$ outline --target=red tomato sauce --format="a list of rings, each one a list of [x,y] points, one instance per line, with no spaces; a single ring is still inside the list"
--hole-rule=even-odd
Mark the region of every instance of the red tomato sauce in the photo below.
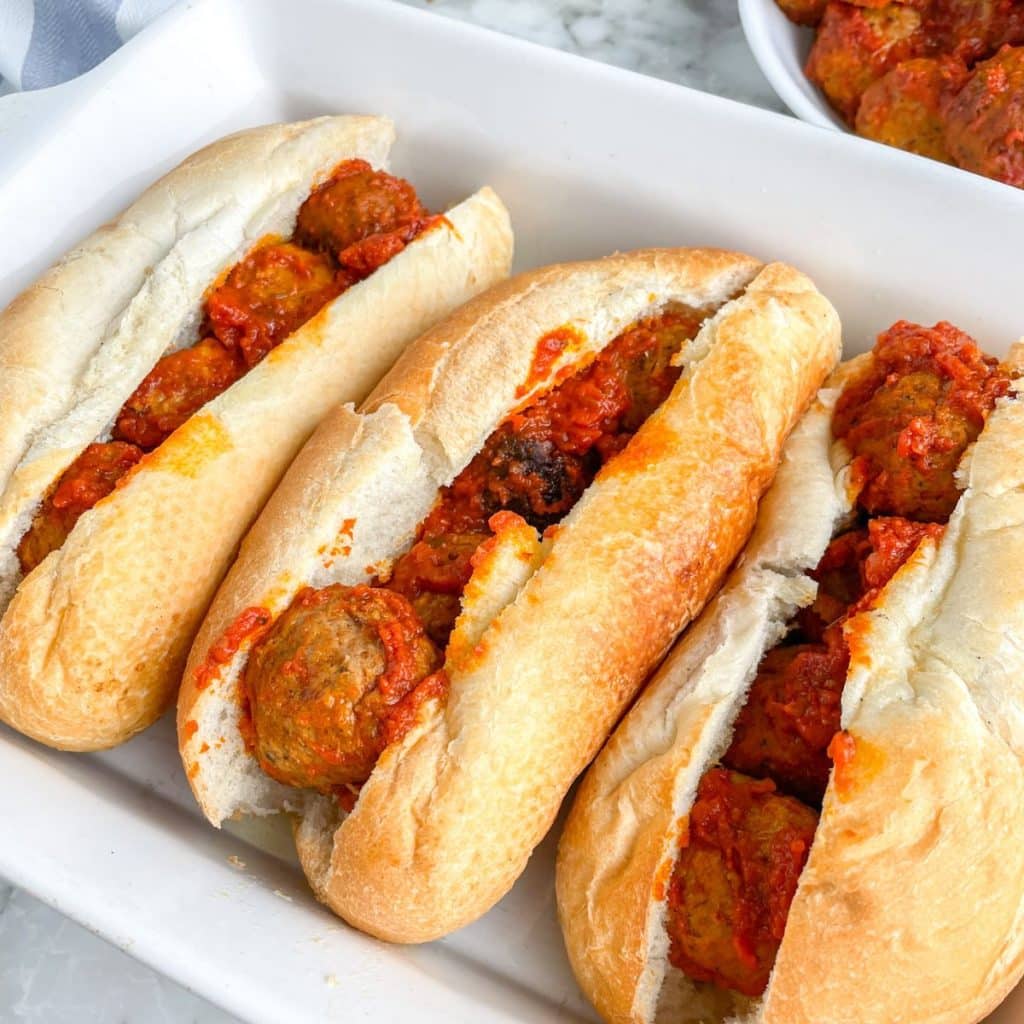
[[[574,345],[579,345],[583,340],[583,335],[574,328],[565,325],[542,336],[537,343],[532,364],[526,379],[516,390],[516,397],[524,397],[536,386],[548,380],[552,366],[565,351]]]
[[[268,609],[261,607],[249,607],[242,611],[230,625],[224,633],[211,647],[206,657],[194,671],[194,681],[197,689],[201,690],[209,686],[224,665],[231,661],[244,641],[260,634],[270,626],[271,614]]]
[[[426,677],[393,706],[389,710],[384,724],[385,746],[401,740],[417,721],[422,705],[431,699],[445,700],[449,686],[448,677],[442,669]]]
[[[48,554],[61,546],[81,516],[114,490],[117,484],[142,458],[144,452],[135,445],[123,442],[90,444],[63,474],[36,514],[29,529],[22,537],[17,548],[17,555],[22,571],[26,574],[39,565]]]

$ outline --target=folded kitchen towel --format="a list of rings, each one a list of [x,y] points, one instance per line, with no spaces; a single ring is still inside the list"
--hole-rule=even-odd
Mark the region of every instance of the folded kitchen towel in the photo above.
[[[36,89],[64,82],[92,68],[153,19],[175,4],[179,0],[0,0],[0,92]]]

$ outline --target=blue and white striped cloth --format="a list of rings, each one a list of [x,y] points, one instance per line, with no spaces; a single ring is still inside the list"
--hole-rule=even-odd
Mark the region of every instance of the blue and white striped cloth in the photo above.
[[[0,0],[0,93],[16,90],[29,90],[54,85],[74,77],[96,65],[154,18],[172,6],[178,0]]]

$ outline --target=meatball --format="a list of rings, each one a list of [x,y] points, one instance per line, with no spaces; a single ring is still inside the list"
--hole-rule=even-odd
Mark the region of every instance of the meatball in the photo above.
[[[801,638],[816,642],[822,640],[825,630],[840,619],[870,605],[877,594],[914,552],[926,536],[938,541],[944,532],[943,525],[917,522],[897,517],[876,517],[868,523],[867,528],[849,531],[833,540],[810,576],[819,583],[815,603],[798,616]]]
[[[336,272],[329,258],[290,243],[261,245],[234,267],[224,282],[213,290],[207,301],[207,316],[211,331],[227,348],[239,348],[247,366],[251,367],[352,283],[343,274]]]
[[[811,804],[820,805],[828,782],[831,763],[826,751],[840,727],[841,699],[849,663],[849,651],[842,632],[842,620],[869,605],[925,537],[940,538],[943,526],[882,517],[871,520],[866,529],[851,530],[832,541],[811,576],[820,584],[816,602],[797,617],[800,643],[775,647],[764,656],[744,707],[736,721],[731,745],[721,762],[728,768],[751,775],[770,777],[782,790]]]
[[[869,374],[847,386],[836,405],[832,426],[836,437],[845,441],[853,456],[853,473],[861,487],[858,502],[869,514],[894,515],[917,520],[945,522],[960,496],[954,473],[966,448],[976,439],[997,399],[1009,391],[1009,376],[994,360],[984,356],[970,337],[946,322],[930,328],[901,321],[879,336]]]
[[[477,549],[490,535],[486,532],[461,534],[448,532],[420,540],[396,562],[386,587],[408,598],[432,641],[442,649],[446,646],[452,629],[461,609],[461,595],[472,573],[471,559]]]
[[[795,799],[777,794],[772,783],[713,768],[703,778],[689,816],[689,836],[677,859],[669,885],[667,927],[670,943],[668,960],[695,980],[711,982],[756,998],[764,991],[778,951],[792,901],[817,828],[817,814]]]
[[[153,449],[202,406],[225,390],[245,372],[245,366],[238,352],[227,349],[215,338],[207,337],[194,346],[170,354],[161,358],[122,408],[116,421],[115,435],[144,449]]]
[[[871,85],[864,93],[856,117],[856,131],[861,135],[879,142],[948,163],[953,162],[945,141],[944,105],[962,86],[968,75],[966,66],[957,58],[947,57],[942,59],[921,58],[905,61]]]
[[[956,97],[951,101],[947,110],[945,140],[952,158],[963,168],[1017,187],[1024,187],[1024,48],[1006,47],[990,60],[978,65]]]
[[[591,481],[596,470],[592,460],[560,451],[553,441],[537,439],[502,430],[484,452],[488,460],[488,476],[483,498],[484,507],[489,515],[499,511],[513,511],[539,530],[560,520],[573,506]]]
[[[777,0],[778,6],[793,23],[806,26],[814,26],[821,22],[828,0]]]
[[[696,334],[703,318],[694,312],[667,312],[658,316],[642,320],[622,334],[616,342],[617,356],[620,361],[629,403],[621,423],[622,429],[631,433],[636,431],[651,414],[668,396],[682,372],[680,367],[671,365],[671,361]]]
[[[736,722],[732,742],[721,762],[727,767],[751,775],[769,777],[784,791],[814,805],[820,805],[827,787],[831,764],[826,749],[840,728],[841,702],[850,656],[839,625],[826,631],[823,642],[776,647],[764,656],[747,700]]]
[[[328,180],[314,190],[299,210],[295,236],[297,242],[312,249],[331,254],[344,264],[358,261],[354,252],[343,258],[346,251],[371,237],[405,232],[428,216],[427,212],[420,202],[413,187],[409,182],[373,168],[363,160],[349,160],[340,165]]]
[[[114,440],[114,442],[90,444],[63,474],[52,492],[43,502],[16,550],[22,572],[28,574],[51,552],[60,548],[80,517],[100,500],[112,492],[120,479],[142,458],[143,452],[134,445]]]
[[[251,714],[255,749],[260,765],[269,776],[285,784],[328,792],[338,786],[365,782],[386,743],[387,716],[441,661],[406,598],[391,591],[367,586],[348,587],[336,584],[319,590],[309,589],[300,592],[252,653],[244,675]]]
[[[823,19],[807,61],[806,72],[811,81],[820,87],[833,106],[850,125],[854,123],[862,95],[869,86],[902,61],[927,54],[927,41],[921,31],[922,17],[913,7],[895,3],[881,8],[868,8],[834,0],[827,5]]]
[[[596,474],[599,462],[596,456],[586,457],[563,452],[547,434],[547,428],[534,421],[521,430],[514,422],[504,424],[489,437],[483,448],[443,493],[440,504],[424,524],[424,534],[435,536],[450,530],[468,533],[483,532],[490,516],[500,511],[513,511],[539,530],[560,520],[572,507]],[[538,436],[530,436],[536,426]]]
[[[927,13],[924,30],[936,52],[952,54],[970,64],[994,54],[1005,44],[1016,45],[1024,43],[1024,7],[1019,0],[932,0]]]

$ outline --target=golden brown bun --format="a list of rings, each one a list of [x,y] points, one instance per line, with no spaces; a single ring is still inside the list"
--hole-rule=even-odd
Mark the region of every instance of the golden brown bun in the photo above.
[[[801,573],[814,566],[849,509],[845,448],[831,443],[830,410],[844,376],[860,372],[865,357],[844,366],[791,438],[782,467],[764,502],[753,540],[723,590],[671,654],[593,765],[581,785],[560,843],[556,893],[567,950],[581,987],[607,1021],[635,1024],[741,1020],[766,1024],[873,1024],[977,1021],[995,1006],[1020,978],[1024,866],[1020,804],[1024,794],[1020,700],[1024,687],[1024,584],[1017,584],[1016,562],[1024,551],[1024,407],[1006,402],[994,413],[964,468],[967,487],[940,545],[924,544],[893,579],[874,608],[851,624],[852,664],[843,700],[843,727],[855,737],[856,757],[838,782],[833,774],[818,832],[791,911],[777,963],[764,1000],[751,1000],[689,978],[666,962],[665,890],[698,781],[724,751],[763,652],[779,639],[795,608],[811,602],[815,586]]]
[[[325,421],[294,464],[250,534],[193,647],[179,703],[179,733],[186,770],[205,813],[215,822],[238,812],[267,813],[287,805],[306,812],[296,834],[300,858],[318,896],[357,927],[393,941],[423,941],[445,934],[481,915],[508,890],[553,819],[562,798],[677,632],[698,612],[747,538],[760,495],[772,478],[784,439],[839,354],[839,324],[834,310],[805,277],[788,267],[716,250],[652,250],[537,270],[498,286],[460,310],[409,348],[358,414],[346,409]],[[351,814],[342,821],[335,801],[286,790],[265,777],[239,740],[237,679],[248,653],[244,647],[209,686],[199,690],[194,673],[238,614],[251,605],[280,612],[302,585],[362,581],[405,549],[442,486],[466,465],[492,430],[520,402],[538,339],[552,329],[571,324],[586,340],[564,363],[601,348],[637,319],[674,302],[716,310],[681,357],[687,370],[668,399],[592,485],[549,542],[538,548],[517,531],[508,531],[471,579],[446,665],[452,687],[445,707],[431,701],[408,736],[384,752]]]
[[[5,421],[0,452],[10,451],[14,467],[0,496],[0,591],[19,586],[0,622],[0,719],[38,740],[63,749],[86,750],[114,746],[150,724],[171,703],[192,638],[239,541],[293,457],[322,417],[339,401],[363,398],[410,340],[466,299],[507,274],[512,253],[507,210],[487,188],[460,205],[382,268],[332,302],[237,383],[203,408],[139,465],[123,485],[82,517],[62,547],[22,580],[13,551],[45,491],[88,442],[107,431],[118,409],[167,346],[195,325],[203,291],[218,272],[269,231],[287,234],[311,185],[343,159],[359,155],[380,166],[393,134],[389,121],[372,118],[328,118],[255,130],[216,143],[163,179],[111,226],[100,231],[18,300],[0,319],[0,364],[20,366],[25,380],[51,366],[56,418],[39,428],[39,410],[18,407],[10,431]],[[91,295],[82,276],[93,266],[101,276],[110,261],[123,265],[129,282],[145,252],[135,243],[142,234],[160,238],[163,252],[134,298],[125,299],[116,273],[103,294]],[[81,352],[51,361],[48,330],[68,337],[82,324]],[[115,319],[126,300],[129,313]]]

